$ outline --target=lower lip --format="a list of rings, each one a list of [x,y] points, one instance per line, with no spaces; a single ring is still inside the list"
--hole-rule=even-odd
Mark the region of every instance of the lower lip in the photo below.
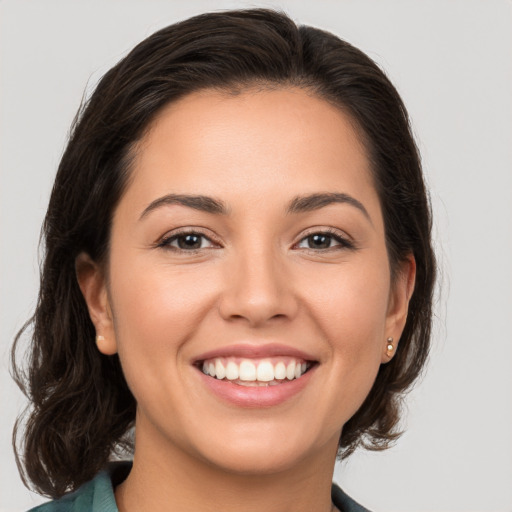
[[[246,386],[234,384],[226,380],[221,380],[205,375],[202,371],[198,369],[201,378],[210,391],[223,400],[240,407],[257,408],[272,407],[280,404],[290,399],[302,391],[309,382],[317,366],[315,365],[299,378],[291,381],[286,381],[280,384],[272,386]]]

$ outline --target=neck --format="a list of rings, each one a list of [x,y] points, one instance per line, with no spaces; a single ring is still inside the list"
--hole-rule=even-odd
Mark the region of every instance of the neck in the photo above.
[[[133,468],[125,482],[116,488],[115,494],[119,512],[132,512],[138,510],[166,511],[172,509],[181,512],[211,511],[236,512],[309,512],[313,510],[323,512],[334,510],[331,501],[331,484],[334,467],[337,442],[333,449],[333,443],[288,467],[269,473],[241,473],[218,467],[198,457],[193,456],[167,441],[164,446],[154,435],[137,435]]]

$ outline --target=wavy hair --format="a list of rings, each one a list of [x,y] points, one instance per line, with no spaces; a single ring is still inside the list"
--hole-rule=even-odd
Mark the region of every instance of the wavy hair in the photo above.
[[[346,458],[359,444],[370,449],[383,449],[398,436],[401,399],[424,368],[430,342],[435,262],[431,241],[431,212],[419,158],[405,106],[396,90],[380,68],[361,51],[328,32],[307,26],[299,26],[283,13],[261,9],[206,13],[164,28],[144,40],[106,74],[77,114],[65,152],[60,162],[43,227],[44,257],[41,267],[39,296],[34,316],[17,335],[12,353],[14,377],[31,402],[26,415],[15,427],[14,442],[18,448],[17,459],[23,480],[41,493],[55,498],[80,486],[105,465],[119,447],[129,447],[129,432],[134,423],[136,404],[124,378],[118,357],[101,355],[95,345],[95,331],[75,275],[75,258],[83,251],[99,264],[107,260],[112,216],[130,177],[130,164],[139,141],[158,112],[168,104],[194,91],[212,88],[230,92],[242,91],[248,87],[301,87],[339,107],[352,118],[364,142],[382,208],[391,272],[408,256],[413,253],[418,271],[405,327],[395,358],[380,368],[375,383],[362,406],[345,426],[339,444],[339,455]],[[16,360],[16,347],[25,332],[32,338],[25,367]]]

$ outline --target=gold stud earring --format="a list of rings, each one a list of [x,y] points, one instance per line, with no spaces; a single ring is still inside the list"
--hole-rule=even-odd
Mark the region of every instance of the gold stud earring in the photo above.
[[[96,344],[98,344],[103,341],[105,340],[104,336],[100,335],[97,335],[96,338]]]
[[[389,337],[387,340],[387,350],[388,352],[392,352],[394,348],[393,343],[393,337]]]

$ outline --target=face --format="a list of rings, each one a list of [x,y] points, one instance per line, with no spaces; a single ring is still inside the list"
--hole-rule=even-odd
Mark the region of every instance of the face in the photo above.
[[[324,101],[296,88],[231,95],[208,91],[192,94],[162,110],[138,148],[131,179],[113,217],[110,258],[106,272],[92,263],[78,277],[98,333],[106,339],[98,344],[103,353],[118,352],[126,378],[137,402],[136,451],[155,457],[179,454],[211,466],[244,473],[273,473],[320,456],[333,460],[343,424],[356,412],[369,392],[381,364],[389,361],[386,338],[398,339],[404,324],[414,265],[406,265],[396,283],[391,283],[382,216],[364,148],[347,115]]]

